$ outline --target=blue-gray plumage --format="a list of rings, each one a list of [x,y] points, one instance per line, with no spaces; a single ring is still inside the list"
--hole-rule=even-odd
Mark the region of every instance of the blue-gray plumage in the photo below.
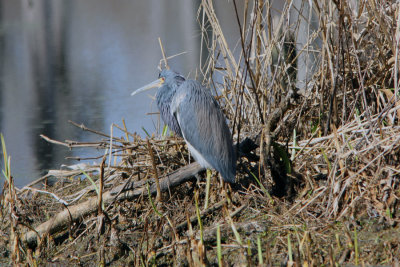
[[[208,89],[204,87],[198,82],[194,80],[187,80],[179,74],[170,70],[162,70],[158,80],[150,84],[135,91],[132,95],[142,91],[156,86],[160,86],[157,92],[156,98],[158,107],[163,121],[178,135],[184,138],[192,155],[200,165],[206,168],[213,168],[220,172],[225,182],[235,183],[236,169],[236,157],[234,151],[232,138],[224,116],[218,104]]]
[[[159,78],[163,78],[166,80],[163,84],[158,90],[156,96],[157,105],[159,109],[161,117],[171,130],[175,132],[178,136],[183,137],[181,131],[180,127],[177,120],[173,114],[170,107],[173,99],[178,88],[185,80],[185,78],[179,75],[174,76],[176,77],[166,79],[163,75],[165,71],[159,73]]]

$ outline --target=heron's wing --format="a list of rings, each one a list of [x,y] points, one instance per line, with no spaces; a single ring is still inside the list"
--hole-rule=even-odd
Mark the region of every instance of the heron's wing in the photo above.
[[[205,167],[206,164],[202,164],[202,160],[206,161],[207,163],[221,173],[224,179],[229,182],[234,182],[236,170],[236,160],[233,147],[231,134],[227,125],[225,117],[211,93],[204,88],[199,82],[191,80],[186,80],[178,89],[175,94],[171,104],[171,111],[178,121],[182,134],[186,141],[195,151],[191,151],[197,161]]]

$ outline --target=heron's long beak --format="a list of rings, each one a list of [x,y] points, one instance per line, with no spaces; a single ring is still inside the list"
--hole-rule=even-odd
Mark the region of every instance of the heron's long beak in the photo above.
[[[165,79],[159,78],[161,79],[158,79],[138,89],[131,93],[131,96],[133,96],[141,92],[148,90],[152,88],[159,87],[163,84],[164,80]]]

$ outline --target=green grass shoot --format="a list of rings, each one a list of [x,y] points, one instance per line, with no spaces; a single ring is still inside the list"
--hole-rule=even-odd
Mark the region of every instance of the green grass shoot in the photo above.
[[[262,266],[264,262],[263,263],[263,258],[261,244],[261,239],[259,234],[257,237],[257,244],[258,260],[259,266]]]
[[[153,200],[151,195],[149,183],[148,182],[146,183],[147,189],[149,200],[153,209],[158,216],[161,217],[163,216],[158,210]]]
[[[263,192],[265,193],[270,200],[272,203],[273,201],[273,199],[272,198],[265,187],[263,185],[254,173],[250,172],[251,174],[258,184]]]
[[[219,222],[217,225],[217,250],[218,266],[222,267],[220,266],[222,266],[222,256],[221,239],[221,232]]]
[[[6,145],[5,142],[3,134],[1,132],[1,135],[0,133],[1,141],[3,157],[4,166],[2,172],[4,176],[8,183],[10,182],[10,178],[11,174],[10,169],[10,165],[11,157],[7,155]]]

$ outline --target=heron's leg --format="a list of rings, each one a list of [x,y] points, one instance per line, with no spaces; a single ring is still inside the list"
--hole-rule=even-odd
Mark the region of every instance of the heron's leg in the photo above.
[[[212,170],[208,169],[206,171],[207,174],[206,179],[206,191],[205,202],[204,209],[207,209],[208,207],[210,186],[211,176],[211,171]]]
[[[230,205],[232,203],[231,192],[232,192],[231,189],[231,185],[229,183],[225,183],[225,191],[228,205]]]
[[[221,175],[220,176],[221,191],[221,195],[225,196],[227,201],[227,204],[230,205],[232,201],[231,200],[230,191],[230,187],[229,183],[226,183],[223,179]]]

